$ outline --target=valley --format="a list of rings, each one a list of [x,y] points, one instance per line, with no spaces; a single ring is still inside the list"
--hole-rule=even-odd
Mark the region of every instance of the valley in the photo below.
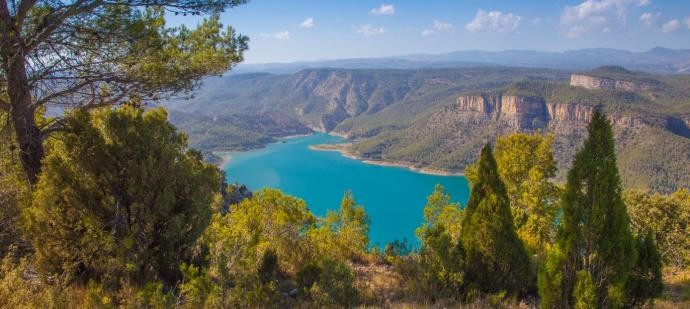
[[[430,169],[451,173],[462,173],[466,165],[474,160],[483,144],[495,140],[496,136],[517,132],[541,132],[554,135],[554,148],[559,170],[557,179],[562,181],[569,163],[585,136],[589,116],[596,108],[605,111],[613,123],[622,178],[626,187],[666,192],[690,185],[690,78],[686,75],[658,75],[609,66],[586,71],[499,67],[482,67],[409,70],[307,69],[293,74],[279,75],[263,73],[245,74],[209,79],[194,100],[169,102],[173,123],[189,133],[191,145],[207,153],[214,150],[243,150],[262,147],[278,137],[318,131],[344,136],[352,142],[346,151],[365,160],[403,164],[418,169]],[[251,124],[236,115],[267,115],[272,117],[254,117]],[[202,118],[194,122],[177,113]]]

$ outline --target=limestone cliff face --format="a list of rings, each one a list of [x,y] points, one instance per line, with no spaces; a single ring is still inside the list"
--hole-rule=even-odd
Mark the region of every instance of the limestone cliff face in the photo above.
[[[588,122],[594,109],[590,106],[575,104],[547,102],[543,98],[508,95],[495,95],[491,96],[483,95],[472,95],[468,96],[460,96],[457,100],[457,105],[451,108],[456,108],[458,112],[465,113],[470,117],[476,117],[478,116],[495,121],[499,120],[509,126],[517,130],[534,130],[543,129],[553,122],[579,122],[585,124]],[[476,115],[468,115],[476,112]]]
[[[593,107],[578,104],[558,103],[547,103],[547,108],[550,119],[558,121],[570,121],[586,123],[589,121],[594,110]]]
[[[573,103],[547,102],[543,98],[508,95],[495,95],[491,96],[479,95],[461,96],[457,99],[457,105],[449,108],[457,110],[456,117],[466,117],[472,119],[482,119],[499,123],[500,127],[505,127],[516,131],[525,131],[548,130],[557,133],[569,134],[568,130],[580,129],[586,127],[595,109],[593,106]],[[655,122],[674,132],[685,132],[688,127],[687,122],[680,118],[658,119],[652,119],[615,113],[607,113],[613,126],[619,129],[628,129],[645,125]]]
[[[588,89],[613,90],[619,90],[631,92],[639,91],[646,92],[654,90],[654,86],[650,84],[625,80],[621,80],[577,74],[573,74],[571,77],[570,86],[581,87]]]
[[[506,95],[474,95],[472,96],[462,96],[457,99],[457,107],[459,111],[476,112],[484,115],[488,118],[494,120],[500,120],[517,129],[525,129],[529,130],[543,127],[548,120],[548,114],[545,102],[541,98]]]

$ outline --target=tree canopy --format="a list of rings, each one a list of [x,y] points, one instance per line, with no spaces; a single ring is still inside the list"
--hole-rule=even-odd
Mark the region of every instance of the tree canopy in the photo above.
[[[246,0],[162,0],[107,1],[97,0],[53,1],[33,0],[11,1],[1,0],[0,8],[0,108],[9,113],[15,131],[22,164],[31,184],[37,181],[44,153],[43,142],[51,133],[64,127],[65,122],[59,117],[43,125],[36,123],[36,112],[42,105],[57,109],[76,108],[86,109],[129,102],[147,102],[192,90],[204,76],[221,74],[234,64],[242,60],[243,51],[247,49],[247,38],[238,34],[230,27],[224,28],[219,19],[218,13],[246,2]],[[177,14],[211,14],[210,18],[203,20],[194,30],[186,27],[166,27],[165,12]]]
[[[162,108],[147,110],[126,106],[118,109],[105,108],[93,113],[77,111],[68,115],[69,130],[60,133],[49,144],[44,170],[34,192],[32,205],[24,209],[29,234],[40,268],[49,273],[57,274],[66,280],[86,283],[90,280],[117,287],[124,278],[140,285],[146,282],[161,282],[169,286],[180,278],[179,265],[193,259],[193,248],[211,219],[211,205],[216,198],[221,179],[216,167],[202,162],[199,154],[186,148],[186,137],[167,122],[166,113]]]

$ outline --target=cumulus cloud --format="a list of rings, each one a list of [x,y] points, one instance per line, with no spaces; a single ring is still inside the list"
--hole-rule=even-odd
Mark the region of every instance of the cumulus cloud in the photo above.
[[[313,18],[309,17],[310,18],[307,18],[303,21],[300,23],[300,27],[305,28],[311,28],[315,26],[315,22]]]
[[[429,36],[444,32],[447,33],[454,32],[455,28],[452,24],[447,22],[443,22],[439,20],[434,20],[432,26],[432,28],[422,30],[421,33],[422,36]]]
[[[363,35],[365,37],[370,37],[375,35],[379,35],[385,33],[385,29],[382,27],[375,27],[369,24],[364,24],[366,25],[361,25],[356,28],[356,33]]]
[[[287,31],[282,31],[274,33],[273,33],[272,37],[279,40],[288,40],[290,39],[290,35],[289,31],[285,30]]]
[[[690,16],[686,18],[685,21],[687,28],[690,29]]]
[[[499,11],[488,11],[479,10],[473,20],[469,23],[465,25],[465,29],[471,32],[486,31],[493,31],[504,34],[508,33],[515,32],[520,24],[522,17],[515,15],[512,13],[506,13]]]
[[[642,14],[641,14],[639,18],[639,21],[644,25],[648,27],[650,27],[654,25],[660,16],[661,14],[657,12],[658,13],[654,13],[646,12]]]
[[[577,38],[590,31],[604,29],[610,29],[617,23],[624,24],[628,13],[632,9],[638,7],[643,7],[651,4],[651,0],[587,0],[575,6],[566,6],[561,16],[561,23],[565,28],[564,33],[566,37],[573,38]]]
[[[382,4],[380,7],[371,9],[369,13],[376,15],[393,15],[395,12],[395,8],[393,4]]]
[[[680,28],[681,24],[679,20],[678,19],[674,19],[664,23],[661,27],[661,31],[665,33],[669,33],[675,31]]]

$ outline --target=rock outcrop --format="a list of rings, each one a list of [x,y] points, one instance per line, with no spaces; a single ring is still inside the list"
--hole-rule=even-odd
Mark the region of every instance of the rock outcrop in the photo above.
[[[594,109],[593,107],[579,104],[558,103],[546,102],[543,98],[523,96],[507,95],[471,95],[469,96],[460,96],[457,100],[457,105],[449,108],[456,108],[461,112],[477,113],[485,115],[489,119],[494,120],[500,120],[517,130],[536,130],[543,129],[548,126],[550,122],[555,121],[561,122],[567,121],[587,123]]]
[[[631,81],[585,75],[581,74],[571,74],[570,86],[581,87],[588,89],[609,90],[616,90],[632,92],[640,91],[641,92],[648,92],[654,90],[654,85],[648,83]]]

